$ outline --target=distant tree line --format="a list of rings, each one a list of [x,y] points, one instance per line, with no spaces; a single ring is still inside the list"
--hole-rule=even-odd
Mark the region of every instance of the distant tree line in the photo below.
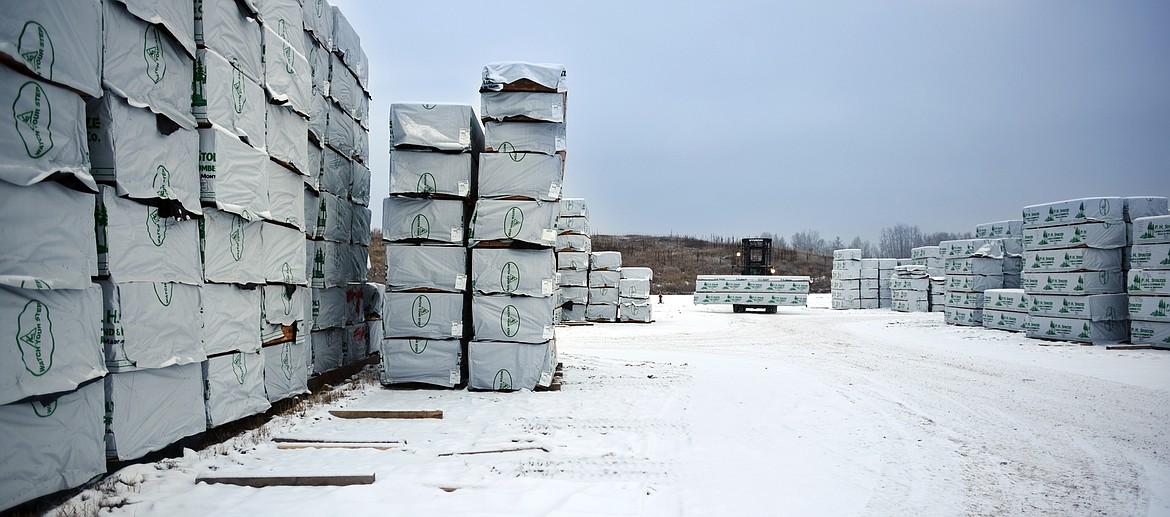
[[[856,236],[847,244],[838,236],[831,240],[824,239],[818,231],[809,229],[794,233],[789,242],[785,237],[767,232],[760,234],[765,238],[773,238],[773,248],[782,253],[788,249],[799,250],[822,254],[830,254],[833,250],[846,248],[861,249],[864,257],[910,258],[912,248],[937,244],[941,241],[972,238],[972,233],[939,232],[925,233],[916,225],[900,223],[881,229],[879,242],[875,244]]]

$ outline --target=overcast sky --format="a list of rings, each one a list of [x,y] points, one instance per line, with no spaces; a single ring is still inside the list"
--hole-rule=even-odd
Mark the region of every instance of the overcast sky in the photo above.
[[[765,231],[786,236],[811,228],[827,239],[859,237],[876,242],[881,229],[899,223],[917,224],[923,231],[971,232],[978,223],[1017,218],[1024,205],[1097,195],[1170,195],[1170,3],[1164,0],[1088,1],[979,0],[691,2],[687,1],[477,2],[334,0],[357,30],[370,61],[372,95],[371,166],[374,225],[380,225],[381,200],[388,191],[388,112],[390,103],[420,101],[470,104],[480,111],[478,89],[483,64],[496,61],[562,62],[568,70],[568,129],[565,196],[587,198],[594,233],[753,236]]]

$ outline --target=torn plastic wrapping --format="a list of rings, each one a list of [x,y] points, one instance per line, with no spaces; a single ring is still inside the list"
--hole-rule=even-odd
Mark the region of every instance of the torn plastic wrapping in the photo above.
[[[179,220],[154,207],[116,196],[113,187],[103,185],[98,196],[97,229],[98,270],[115,282],[174,282],[197,285],[203,282],[200,260],[200,226],[202,219]]]
[[[102,342],[106,366],[112,373],[200,362],[206,359],[203,342],[200,338],[203,323],[201,313],[202,302],[201,287],[175,283],[134,282],[120,284],[103,280],[101,284],[104,306],[102,325]]]
[[[43,182],[27,187],[19,187],[0,180],[0,220],[4,221],[5,244],[0,256],[0,284],[31,289],[85,289],[92,286],[91,277],[98,275],[97,244],[94,233],[96,196],[91,194],[74,191],[54,182]]]
[[[481,92],[506,91],[535,91],[562,92],[566,91],[566,71],[564,66],[560,64],[544,64],[520,62],[496,62],[485,65],[482,74]]]
[[[124,99],[113,95],[87,101],[87,130],[89,138],[93,177],[97,180],[115,184],[119,196],[142,200],[156,199],[177,201],[186,210],[195,214],[201,214],[198,161],[199,133],[194,130],[183,129],[145,109],[131,107]]]

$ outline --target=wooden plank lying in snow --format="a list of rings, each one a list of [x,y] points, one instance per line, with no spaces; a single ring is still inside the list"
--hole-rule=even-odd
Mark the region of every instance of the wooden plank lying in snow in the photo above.
[[[444,457],[466,455],[474,455],[485,454],[502,453],[539,450],[547,453],[549,451],[543,447],[535,446],[530,447],[522,447],[499,449],[475,451],[445,453],[439,454],[439,457]]]
[[[1106,346],[1106,350],[1155,350],[1170,351],[1170,347],[1155,345],[1135,345],[1131,344],[1129,345],[1114,345]]]
[[[373,418],[392,419],[426,419],[430,418],[439,419],[443,419],[443,412],[440,410],[396,411],[397,410],[329,410],[330,414],[338,418],[355,419]]]
[[[349,443],[372,444],[405,444],[405,441],[395,440],[363,440],[359,441],[330,439],[302,438],[290,437],[274,437],[271,441],[278,443]]]
[[[389,450],[400,447],[398,444],[380,444],[354,442],[354,443],[343,442],[337,443],[282,443],[277,445],[277,449],[284,450],[307,449],[358,449]]]
[[[376,477],[372,474],[344,475],[300,476],[200,476],[196,477],[196,483],[223,484],[261,488],[275,486],[341,486],[373,484]]]

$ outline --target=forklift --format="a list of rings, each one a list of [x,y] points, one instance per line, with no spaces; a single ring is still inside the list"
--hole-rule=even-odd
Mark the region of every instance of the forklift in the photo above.
[[[740,274],[748,276],[767,276],[775,274],[775,270],[771,265],[771,258],[772,238],[744,238],[741,242],[742,250],[736,254],[741,259]],[[765,313],[773,314],[777,313],[777,306],[771,305],[733,304],[733,313],[745,313],[749,309],[762,309]]]

